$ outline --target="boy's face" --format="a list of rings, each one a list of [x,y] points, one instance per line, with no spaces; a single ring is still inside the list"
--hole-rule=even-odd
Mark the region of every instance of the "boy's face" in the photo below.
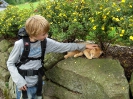
[[[35,37],[32,37],[33,40],[34,38],[35,42],[37,40],[42,41],[49,36],[48,35],[47,33],[41,33],[39,34]]]

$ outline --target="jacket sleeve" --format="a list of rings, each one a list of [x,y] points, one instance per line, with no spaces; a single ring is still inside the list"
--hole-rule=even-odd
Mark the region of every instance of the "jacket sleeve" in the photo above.
[[[16,41],[12,50],[7,61],[7,66],[12,78],[16,85],[17,85],[18,89],[25,85],[26,83],[25,79],[19,74],[16,65],[15,67],[15,63],[19,60],[20,53],[21,55],[21,50],[22,44],[20,40],[18,41]]]
[[[85,44],[69,43],[61,43],[56,41],[49,38],[47,38],[47,44],[46,49],[46,53],[53,52],[61,53],[75,50],[81,50],[81,51],[85,49]]]

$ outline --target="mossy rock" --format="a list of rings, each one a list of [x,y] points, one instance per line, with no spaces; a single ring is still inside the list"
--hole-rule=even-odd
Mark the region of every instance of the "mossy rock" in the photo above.
[[[55,64],[56,64],[60,61],[64,59],[64,54],[62,53],[49,53],[45,55],[44,64],[44,66],[47,70],[53,68],[51,67],[55,66]]]
[[[53,84],[47,84],[46,86],[47,89],[43,91],[46,92],[49,96],[51,93],[52,92],[48,93],[50,89],[54,90],[52,94],[60,99],[62,99],[70,99],[65,97],[69,97],[75,97],[69,95],[76,95],[74,94],[64,94],[69,92],[60,92],[57,87],[55,87],[54,84],[57,86],[61,86],[59,87],[66,89],[67,91],[74,92],[78,94],[83,94],[78,98],[72,98],[75,99],[129,99],[129,87],[128,82],[124,74],[124,70],[122,66],[120,64],[118,60],[108,59],[97,59],[87,60],[89,59],[78,57],[80,58],[70,58],[59,62],[51,69],[46,72],[46,76]],[[61,95],[64,96],[63,98],[61,96]],[[48,83],[50,82],[45,82]],[[47,85],[49,86],[48,88]]]
[[[11,45],[12,45],[11,42],[10,42],[6,40],[2,40],[0,43],[0,51],[2,52],[6,52]]]

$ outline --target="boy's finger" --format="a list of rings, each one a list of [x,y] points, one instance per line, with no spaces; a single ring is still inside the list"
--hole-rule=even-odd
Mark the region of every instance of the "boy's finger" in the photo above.
[[[22,89],[27,90],[27,87],[25,86],[22,87],[24,88]]]
[[[99,47],[97,46],[92,46],[95,47]]]

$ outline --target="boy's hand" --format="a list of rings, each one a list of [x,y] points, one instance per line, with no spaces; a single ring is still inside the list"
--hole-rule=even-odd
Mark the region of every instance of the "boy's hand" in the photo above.
[[[99,46],[96,44],[86,44],[86,48],[90,49],[94,49],[95,48]]]
[[[25,84],[24,86],[19,89],[25,91],[27,90],[27,86]]]

